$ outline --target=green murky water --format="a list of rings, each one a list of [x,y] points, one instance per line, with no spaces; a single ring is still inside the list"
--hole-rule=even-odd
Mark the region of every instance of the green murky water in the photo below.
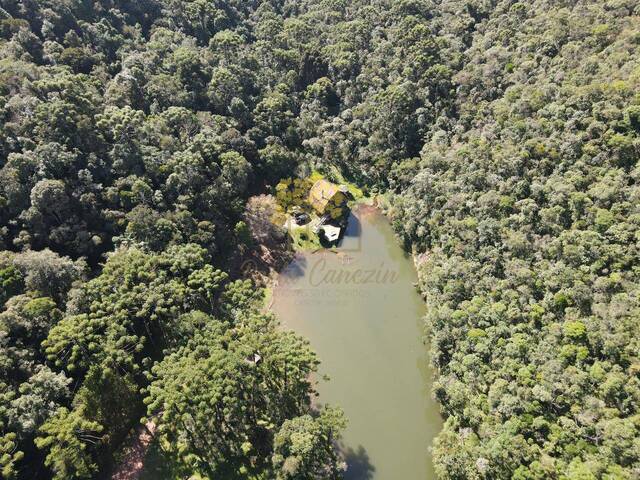
[[[442,425],[437,404],[430,398],[429,391],[432,374],[428,367],[427,351],[422,342],[422,318],[425,308],[413,285],[417,278],[411,259],[400,248],[387,220],[379,211],[369,207],[360,207],[351,218],[346,235],[337,253],[325,251],[301,254],[281,274],[274,292],[273,310],[277,313],[285,328],[290,328],[309,339],[322,361],[319,373],[329,375],[330,381],[319,380],[319,403],[329,403],[341,406],[350,421],[343,440],[349,466],[347,480],[429,480],[434,478],[428,447]]]

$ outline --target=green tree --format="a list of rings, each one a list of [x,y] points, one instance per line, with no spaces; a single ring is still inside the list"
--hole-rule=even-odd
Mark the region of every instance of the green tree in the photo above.
[[[45,464],[53,471],[55,480],[70,479],[85,479],[92,478],[97,471],[96,453],[102,442],[102,426],[96,422],[88,420],[84,417],[84,412],[77,410],[70,411],[62,406],[40,429],[40,436],[35,440],[38,448],[47,450]]]
[[[340,478],[345,465],[335,451],[335,443],[340,437],[340,432],[347,426],[341,410],[325,409],[315,418],[308,414],[285,421],[274,437],[274,453],[272,459],[278,479],[315,479],[319,478],[332,479]]]
[[[316,369],[318,361],[307,343],[292,333],[279,331],[275,321],[271,316],[255,315],[239,320],[233,329],[225,331],[224,324],[211,319],[207,328],[197,333],[187,346],[180,348],[153,367],[147,400],[149,416],[158,414],[157,421],[162,438],[167,441],[171,452],[186,469],[193,468],[206,474],[259,472],[269,467],[267,459],[273,448],[273,437],[286,420],[308,411],[312,391],[308,378]],[[336,420],[332,428],[338,431],[340,422]]]

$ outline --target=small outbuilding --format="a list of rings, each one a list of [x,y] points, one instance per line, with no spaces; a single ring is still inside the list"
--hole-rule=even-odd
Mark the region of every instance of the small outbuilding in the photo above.
[[[315,182],[309,193],[309,202],[314,209],[320,214],[325,214],[337,208],[343,208],[347,201],[347,197],[345,193],[345,189],[326,180],[322,179]]]
[[[341,230],[340,228],[332,225],[324,225],[322,228],[325,239],[330,242],[334,242],[338,240],[340,236]]]

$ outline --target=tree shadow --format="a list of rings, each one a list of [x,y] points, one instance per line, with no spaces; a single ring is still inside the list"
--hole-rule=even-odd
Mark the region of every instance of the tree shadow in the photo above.
[[[288,265],[285,266],[281,271],[281,275],[291,280],[302,277],[304,276],[308,264],[307,259],[304,255],[295,255]]]
[[[375,471],[375,467],[371,464],[370,459],[366,451],[361,444],[357,449],[341,447],[341,452],[344,457],[347,464],[347,470],[343,476],[344,480],[371,480]]]

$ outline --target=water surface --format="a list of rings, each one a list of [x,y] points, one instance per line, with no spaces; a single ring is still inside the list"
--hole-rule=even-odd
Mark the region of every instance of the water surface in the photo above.
[[[273,308],[286,328],[290,328],[309,339],[321,360],[320,373],[328,375],[330,380],[318,380],[319,403],[328,403],[342,407],[349,421],[344,438],[344,446],[349,466],[346,478],[352,480],[430,480],[434,477],[428,448],[442,424],[437,405],[431,398],[429,392],[432,373],[429,369],[423,337],[422,320],[425,307],[414,287],[417,277],[411,258],[401,250],[386,218],[377,210],[370,207],[359,207],[350,219],[347,233],[337,253],[327,251],[299,254],[294,262],[281,273],[274,294]]]

